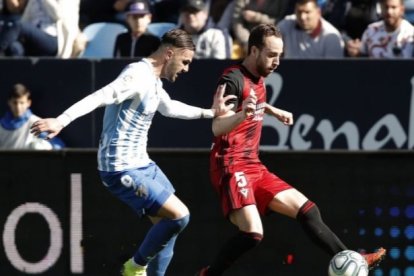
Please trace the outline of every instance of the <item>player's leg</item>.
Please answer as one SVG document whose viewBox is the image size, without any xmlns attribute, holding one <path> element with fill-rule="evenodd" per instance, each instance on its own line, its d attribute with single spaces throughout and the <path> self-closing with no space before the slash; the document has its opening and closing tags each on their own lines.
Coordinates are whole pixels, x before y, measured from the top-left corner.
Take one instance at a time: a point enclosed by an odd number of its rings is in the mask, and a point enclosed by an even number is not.
<svg viewBox="0 0 414 276">
<path fill-rule="evenodd" d="M 189 221 L 189 213 L 187 208 L 175 195 L 171 195 L 163 205 L 157 214 L 157 222 L 150 229 L 147 233 L 143 241 L 131 259 L 127 263 L 132 262 L 136 268 L 145 268 L 148 273 L 142 275 L 155 276 L 162 276 L 164 275 L 173 256 L 173 248 L 178 234 L 185 228 Z M 129 274 L 124 274 L 125 276 L 129 276 Z"/>
<path fill-rule="evenodd" d="M 165 275 L 174 253 L 174 248 L 177 237 L 177 235 L 174 235 L 156 256 L 149 262 L 147 270 L 147 274 L 150 276 L 158 276 Z M 156 181 L 163 184 L 166 189 L 172 192 L 175 192 L 170 182 L 161 169 L 157 168 Z M 154 225 L 159 222 L 164 218 L 158 217 L 149 217 L 151 221 Z M 181 210 L 184 214 L 188 214 L 188 209 L 184 204 L 180 204 L 175 206 L 177 207 L 181 206 Z"/>
<path fill-rule="evenodd" d="M 163 256 L 159 257 L 168 257 L 172 258 L 173 250 L 172 246 L 174 245 L 176 237 L 186 226 L 189 221 L 189 212 L 187 208 L 175 195 L 171 195 L 169 199 L 165 203 L 158 212 L 157 216 L 161 218 L 158 223 L 153 225 L 148 232 L 144 240 L 135 254 L 133 259 L 138 264 L 145 265 L 149 263 L 157 254 L 161 252 Z M 166 270 L 166 266 L 170 262 L 164 259 L 165 263 L 157 263 L 158 258 L 152 265 L 153 266 L 152 271 L 162 270 Z M 159 273 L 154 275 L 160 275 Z"/>
<path fill-rule="evenodd" d="M 222 275 L 226 269 L 227 269 L 245 253 L 258 245 L 263 237 L 263 230 L 260 216 L 255 205 L 250 205 L 231 212 L 230 217 L 231 222 L 238 227 L 239 231 L 224 244 L 215 258 L 208 268 L 204 268 L 202 273 L 198 273 L 201 275 L 206 275 L 211 276 Z"/>
<path fill-rule="evenodd" d="M 133 259 L 137 264 L 141 264 L 147 261 L 148 265 L 147 271 L 149 276 L 163 276 L 173 256 L 173 249 L 178 234 L 185 228 L 189 221 L 189 209 L 173 194 L 171 194 L 168 199 L 164 202 L 154 216 L 148 216 L 154 224 L 148 232 L 144 240 L 137 251 L 134 255 Z M 175 192 L 171 184 L 167 178 L 157 166 L 154 180 L 157 184 L 152 185 L 157 185 L 161 184 L 166 191 Z"/>
<path fill-rule="evenodd" d="M 341 251 L 346 249 L 346 247 L 340 240 L 323 221 L 318 208 L 316 204 L 309 200 L 301 193 L 293 188 L 281 192 L 276 195 L 269 204 L 269 209 L 276 212 L 286 215 L 293 218 L 296 218 L 313 242 L 331 255 L 333 255 Z"/>
<path fill-rule="evenodd" d="M 170 240 L 167 244 L 149 263 L 147 267 L 147 275 L 150 276 L 154 276 L 165 275 L 168 267 L 172 259 L 174 252 L 174 248 L 176 240 L 178 236 L 178 235 L 170 239 Z"/>
<path fill-rule="evenodd" d="M 341 251 L 347 249 L 345 245 L 342 242 L 324 222 L 322 219 L 319 209 L 316 204 L 309 200 L 301 193 L 293 188 L 281 192 L 276 195 L 269 204 L 269 208 L 274 211 L 297 219 L 312 241 L 332 256 Z M 379 248 L 375 253 L 362 254 L 365 258 L 370 269 L 379 264 L 385 256 L 386 252 L 385 248 Z"/>
<path fill-rule="evenodd" d="M 187 207 L 173 194 L 174 190 L 171 184 L 161 171 L 154 163 L 146 168 L 116 173 L 101 173 L 102 179 L 108 189 L 115 195 L 134 209 L 138 215 L 145 215 L 160 217 L 160 221 L 151 227 L 142 243 L 132 258 L 124 264 L 123 275 L 147 275 L 145 274 L 136 274 L 136 270 L 145 270 L 148 263 L 153 258 L 168 244 L 171 239 L 175 239 L 175 236 L 187 225 L 189 218 L 189 212 Z M 159 175 L 162 175 L 161 181 Z"/>
<path fill-rule="evenodd" d="M 255 203 L 253 188 L 253 184 L 248 174 L 239 171 L 231 174 L 228 174 L 221 178 L 219 193 L 221 200 L 224 214 L 228 216 L 231 222 L 238 227 L 238 232 L 224 244 L 217 255 L 209 266 L 198 273 L 200 275 L 220 275 L 234 263 L 239 258 L 245 253 L 259 244 L 263 236 L 263 229 L 261 219 Z"/>
</svg>

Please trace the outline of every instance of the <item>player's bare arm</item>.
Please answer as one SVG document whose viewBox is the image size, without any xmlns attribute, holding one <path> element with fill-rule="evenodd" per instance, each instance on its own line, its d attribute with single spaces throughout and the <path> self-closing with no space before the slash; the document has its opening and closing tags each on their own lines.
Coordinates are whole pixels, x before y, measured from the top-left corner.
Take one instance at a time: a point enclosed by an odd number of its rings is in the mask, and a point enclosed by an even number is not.
<svg viewBox="0 0 414 276">
<path fill-rule="evenodd" d="M 248 117 L 253 116 L 256 109 L 256 103 L 257 99 L 255 94 L 251 94 L 244 100 L 242 104 L 242 109 L 238 112 L 233 111 L 235 110 L 230 110 L 224 114 L 213 119 L 212 129 L 214 136 L 218 136 L 223 135 L 230 132 Z"/>
<path fill-rule="evenodd" d="M 212 107 L 209 109 L 205 109 L 198 107 L 186 104 L 176 100 L 172 100 L 167 93 L 163 93 L 158 110 L 164 116 L 182 119 L 200 119 L 198 118 L 210 119 L 220 115 L 224 114 L 233 108 L 235 104 L 230 104 L 226 105 L 226 102 L 231 99 L 236 97 L 232 95 L 224 96 L 224 92 L 225 86 L 219 86 L 216 91 L 213 101 Z"/>
<path fill-rule="evenodd" d="M 293 117 L 292 113 L 278 108 L 272 106 L 267 103 L 266 104 L 265 109 L 265 113 L 275 117 L 276 118 L 285 125 L 292 125 L 293 123 Z"/>
</svg>

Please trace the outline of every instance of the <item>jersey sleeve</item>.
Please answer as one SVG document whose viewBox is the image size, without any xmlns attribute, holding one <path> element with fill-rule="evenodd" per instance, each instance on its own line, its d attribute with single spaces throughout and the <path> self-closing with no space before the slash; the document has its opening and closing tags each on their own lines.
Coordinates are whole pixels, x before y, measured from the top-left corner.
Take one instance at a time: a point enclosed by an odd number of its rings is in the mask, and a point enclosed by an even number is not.
<svg viewBox="0 0 414 276">
<path fill-rule="evenodd" d="M 107 85 L 107 87 L 111 92 L 111 99 L 108 99 L 107 104 L 118 104 L 128 99 L 131 99 L 137 96 L 142 97 L 148 91 L 151 80 L 153 80 L 152 73 L 144 62 L 139 62 L 141 63 L 131 64 L 126 67 L 114 81 Z"/>
<path fill-rule="evenodd" d="M 141 81 L 143 77 L 149 79 L 145 72 L 149 70 L 145 70 L 139 70 L 138 65 L 134 66 L 128 65 L 115 80 L 104 87 L 94 92 L 73 105 L 66 110 L 57 118 L 64 127 L 74 120 L 84 115 L 89 113 L 99 107 L 112 104 L 118 104 L 124 101 L 124 100 L 132 98 L 136 96 L 143 96 L 148 90 L 148 81 Z M 140 71 L 144 73 L 139 74 Z"/>
<path fill-rule="evenodd" d="M 233 104 L 234 104 L 234 110 L 238 110 L 237 109 L 241 104 L 243 100 L 242 98 L 243 84 L 242 78 L 240 78 L 235 72 L 231 72 L 223 75 L 219 81 L 218 85 L 225 84 L 226 84 L 226 89 L 224 95 L 224 97 L 228 95 L 234 95 L 237 97 L 235 98 L 230 100 L 226 102 L 226 105 Z"/>
</svg>

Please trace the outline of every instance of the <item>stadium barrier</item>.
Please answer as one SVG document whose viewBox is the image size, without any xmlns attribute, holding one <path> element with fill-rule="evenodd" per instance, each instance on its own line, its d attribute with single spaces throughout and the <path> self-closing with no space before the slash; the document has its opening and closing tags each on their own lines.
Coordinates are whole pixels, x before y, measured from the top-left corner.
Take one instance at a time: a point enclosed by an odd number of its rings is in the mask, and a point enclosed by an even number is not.
<svg viewBox="0 0 414 276">
<path fill-rule="evenodd" d="M 296 123 L 289 129 L 266 114 L 264 121 L 263 149 L 299 150 L 318 149 L 330 150 L 335 149 L 365 150 L 392 149 L 414 149 L 414 76 L 412 60 L 385 60 L 347 59 L 343 60 L 283 60 L 277 70 L 267 78 L 268 102 L 293 113 Z M 87 60 L 83 59 L 66 60 L 48 59 L 0 59 L 0 115 L 7 109 L 6 100 L 7 92 L 15 82 L 23 82 L 33 91 L 33 112 L 42 117 L 58 116 L 66 107 L 113 80 L 120 72 L 125 65 L 133 61 L 128 59 Z M 213 93 L 219 77 L 224 68 L 236 62 L 229 60 L 194 60 L 188 73 L 181 75 L 174 84 L 165 82 L 165 86 L 171 97 L 192 104 L 204 107 L 211 106 Z M 211 140 L 210 120 L 183 121 L 156 115 L 151 132 L 150 147 L 165 148 L 175 147 L 190 148 L 209 148 Z M 97 146 L 101 129 L 103 109 L 99 109 L 73 122 L 62 132 L 61 137 L 69 147 L 84 148 Z"/>
<path fill-rule="evenodd" d="M 0 177 L 2 191 L 0 195 L 0 226 L 2 237 L 0 244 L 0 276 L 38 275 L 65 276 L 69 275 L 102 276 L 119 275 L 119 267 L 134 251 L 150 225 L 146 219 L 139 221 L 132 210 L 112 196 L 101 184 L 96 169 L 96 149 L 46 152 L 22 151 L 0 151 Z M 414 252 L 414 176 L 412 172 L 414 154 L 410 151 L 329 151 L 263 151 L 261 155 L 264 163 L 281 177 L 302 191 L 319 206 L 326 222 L 351 249 L 370 251 L 380 246 L 388 248 L 389 256 L 373 274 L 378 275 L 412 275 Z M 174 257 L 167 275 L 176 276 L 194 275 L 198 268 L 208 263 L 226 238 L 232 235 L 235 230 L 222 216 L 217 198 L 209 182 L 208 171 L 208 152 L 204 150 L 153 150 L 149 154 L 172 180 L 179 196 L 191 211 L 191 221 L 178 240 Z M 258 247 L 244 256 L 226 275 L 281 275 L 326 275 L 329 257 L 309 241 L 296 221 L 276 214 L 264 218 L 264 240 Z"/>
</svg>

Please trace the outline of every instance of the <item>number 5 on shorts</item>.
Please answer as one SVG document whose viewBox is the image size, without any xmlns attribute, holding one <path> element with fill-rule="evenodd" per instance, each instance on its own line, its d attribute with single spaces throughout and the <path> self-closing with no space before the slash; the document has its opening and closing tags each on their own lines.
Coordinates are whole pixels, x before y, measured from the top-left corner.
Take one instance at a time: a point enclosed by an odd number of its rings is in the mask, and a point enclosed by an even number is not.
<svg viewBox="0 0 414 276">
<path fill-rule="evenodd" d="M 240 187 L 245 187 L 247 184 L 247 180 L 245 175 L 244 172 L 235 172 L 234 175 L 236 179 L 237 186 Z"/>
</svg>

